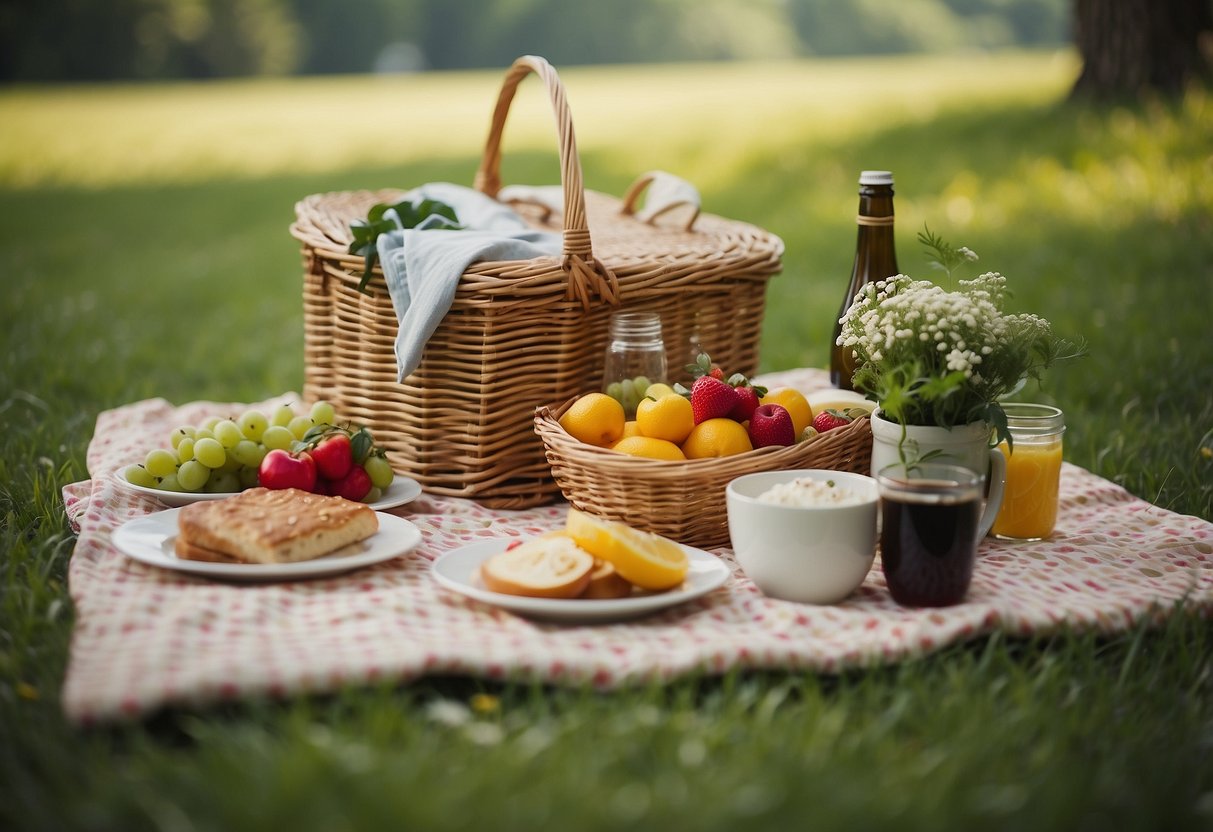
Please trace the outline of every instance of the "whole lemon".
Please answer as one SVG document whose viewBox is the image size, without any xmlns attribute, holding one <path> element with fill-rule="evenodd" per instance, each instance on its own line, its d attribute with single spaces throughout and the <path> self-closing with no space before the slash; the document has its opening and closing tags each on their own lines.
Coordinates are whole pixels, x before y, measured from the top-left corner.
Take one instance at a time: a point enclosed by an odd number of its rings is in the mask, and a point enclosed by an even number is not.
<svg viewBox="0 0 1213 832">
<path fill-rule="evenodd" d="M 666 440 L 644 436 L 631 436 L 622 439 L 611 446 L 612 450 L 631 455 L 656 459 L 679 461 L 687 458 L 675 443 Z"/>
<path fill-rule="evenodd" d="M 585 443 L 608 447 L 620 439 L 623 435 L 625 420 L 623 405 L 618 401 L 605 393 L 590 393 L 579 397 L 559 419 L 560 426 L 573 437 Z"/>
<path fill-rule="evenodd" d="M 780 405 L 787 410 L 792 419 L 795 435 L 799 436 L 807 426 L 812 425 L 814 413 L 806 397 L 796 389 L 787 387 L 770 390 L 760 401 L 761 405 L 774 404 Z"/>
<path fill-rule="evenodd" d="M 638 424 L 635 420 L 625 421 L 623 432 L 621 438 L 625 438 L 643 435 L 640 430 Z"/>
<path fill-rule="evenodd" d="M 637 424 L 641 435 L 680 444 L 685 440 L 695 426 L 693 409 L 689 400 L 675 393 L 671 393 L 656 399 L 646 398 L 639 403 L 637 411 Z"/>
<path fill-rule="evenodd" d="M 737 454 L 752 450 L 752 444 L 746 429 L 742 424 L 727 418 L 715 418 L 706 420 L 695 426 L 681 447 L 687 459 L 716 458 Z"/>
</svg>

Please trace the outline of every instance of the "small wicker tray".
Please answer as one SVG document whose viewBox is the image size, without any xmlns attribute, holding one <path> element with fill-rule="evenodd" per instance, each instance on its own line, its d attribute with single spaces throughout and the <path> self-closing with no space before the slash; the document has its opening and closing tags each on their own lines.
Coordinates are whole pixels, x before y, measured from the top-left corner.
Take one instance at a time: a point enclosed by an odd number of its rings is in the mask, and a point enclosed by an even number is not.
<svg viewBox="0 0 1213 832">
<path fill-rule="evenodd" d="M 768 470 L 816 468 L 868 474 L 872 447 L 870 421 L 866 416 L 847 426 L 830 431 L 809 442 L 786 447 L 770 447 L 719 459 L 667 461 L 636 457 L 580 442 L 560 427 L 558 420 L 575 399 L 571 399 L 559 406 L 543 406 L 535 410 L 535 431 L 542 440 L 554 480 L 566 498 L 573 506 L 599 516 L 621 521 L 695 547 L 708 548 L 729 546 L 725 489 L 729 481 L 741 475 Z"/>
</svg>

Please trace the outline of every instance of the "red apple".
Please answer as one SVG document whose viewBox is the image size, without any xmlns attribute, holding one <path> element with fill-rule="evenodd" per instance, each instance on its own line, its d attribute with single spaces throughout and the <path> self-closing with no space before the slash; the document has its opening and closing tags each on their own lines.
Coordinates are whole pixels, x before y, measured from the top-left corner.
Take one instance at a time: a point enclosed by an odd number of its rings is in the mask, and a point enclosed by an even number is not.
<svg viewBox="0 0 1213 832">
<path fill-rule="evenodd" d="M 362 501 L 372 489 L 372 482 L 369 475 L 362 466 L 354 465 L 344 477 L 331 483 L 332 494 L 356 502 Z"/>
<path fill-rule="evenodd" d="M 317 471 L 315 462 L 308 452 L 300 452 L 297 457 L 282 449 L 270 450 L 263 460 L 259 469 L 259 482 L 263 487 L 276 490 L 280 489 L 293 488 L 311 492 L 315 490 L 317 482 Z"/>
<path fill-rule="evenodd" d="M 794 424 L 788 411 L 779 404 L 766 404 L 756 408 L 750 418 L 749 437 L 754 448 L 770 446 L 788 446 L 793 444 L 795 440 Z"/>
</svg>

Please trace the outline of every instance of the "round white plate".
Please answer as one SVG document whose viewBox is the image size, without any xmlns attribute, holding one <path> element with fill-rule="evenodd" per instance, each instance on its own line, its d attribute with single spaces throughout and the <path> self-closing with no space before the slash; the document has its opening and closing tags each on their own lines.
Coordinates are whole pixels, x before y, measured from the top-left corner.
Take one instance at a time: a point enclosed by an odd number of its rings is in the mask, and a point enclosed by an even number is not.
<svg viewBox="0 0 1213 832">
<path fill-rule="evenodd" d="M 494 539 L 472 543 L 446 553 L 433 562 L 431 570 L 436 581 L 444 587 L 477 600 L 529 617 L 567 623 L 619 620 L 640 616 L 697 598 L 723 585 L 729 577 L 730 571 L 723 561 L 708 552 L 683 545 L 690 561 L 687 578 L 680 587 L 662 593 L 638 594 L 622 599 L 554 599 L 534 598 L 497 593 L 485 588 L 477 576 L 478 567 L 483 561 L 505 549 L 513 539 Z"/>
<path fill-rule="evenodd" d="M 124 466 L 113 473 L 113 478 L 120 486 L 132 491 L 153 497 L 168 506 L 179 507 L 197 502 L 223 499 L 239 492 L 209 493 L 174 492 L 137 485 L 129 482 L 123 475 Z M 380 499 L 368 504 L 373 510 L 380 511 L 397 507 L 416 499 L 422 492 L 421 486 L 416 480 L 396 474 L 392 484 L 383 493 Z"/>
<path fill-rule="evenodd" d="M 374 535 L 323 557 L 294 563 L 270 564 L 218 563 L 180 559 L 175 555 L 174 546 L 178 530 L 177 514 L 182 510 L 178 508 L 133 519 L 119 527 L 112 535 L 113 544 L 131 558 L 147 564 L 208 577 L 244 581 L 273 581 L 334 575 L 390 559 L 413 550 L 421 543 L 421 532 L 412 522 L 394 515 L 378 512 L 379 528 Z"/>
</svg>

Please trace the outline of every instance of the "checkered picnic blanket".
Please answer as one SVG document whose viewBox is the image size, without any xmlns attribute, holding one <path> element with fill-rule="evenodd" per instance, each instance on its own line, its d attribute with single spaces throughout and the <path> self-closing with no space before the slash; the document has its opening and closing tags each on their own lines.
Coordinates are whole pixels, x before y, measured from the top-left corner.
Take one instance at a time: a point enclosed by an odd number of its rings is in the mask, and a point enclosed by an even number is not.
<svg viewBox="0 0 1213 832">
<path fill-rule="evenodd" d="M 594 625 L 563 625 L 529 620 L 441 588 L 430 574 L 430 563 L 446 551 L 486 538 L 530 536 L 562 525 L 567 507 L 558 504 L 522 511 L 489 510 L 471 501 L 425 495 L 392 511 L 420 527 L 423 543 L 406 555 L 335 577 L 283 583 L 233 585 L 134 562 L 111 544 L 111 534 L 125 521 L 164 509 L 159 502 L 118 485 L 113 472 L 160 444 L 172 427 L 242 410 L 248 405 L 197 402 L 179 407 L 151 399 L 101 413 L 87 456 L 92 479 L 63 488 L 66 514 L 79 535 L 68 573 L 77 614 L 62 701 L 68 717 L 80 723 L 133 719 L 167 706 L 201 707 L 219 701 L 331 691 L 349 684 L 404 682 L 430 674 L 460 674 L 494 679 L 611 688 L 742 668 L 826 671 L 894 662 L 998 630 L 1021 636 L 1063 628 L 1112 632 L 1169 616 L 1181 605 L 1206 615 L 1213 611 L 1213 523 L 1163 510 L 1074 465 L 1063 465 L 1058 529 L 1051 540 L 1038 543 L 983 541 L 967 601 L 945 609 L 900 608 L 888 595 L 878 559 L 859 591 L 841 605 L 818 607 L 769 599 L 739 570 L 728 548 L 715 551 L 733 573 L 725 586 L 699 598 L 636 620 Z M 763 377 L 768 386 L 791 385 L 807 392 L 827 385 L 822 371 L 801 369 Z M 292 395 L 254 405 L 267 409 Z"/>
</svg>

